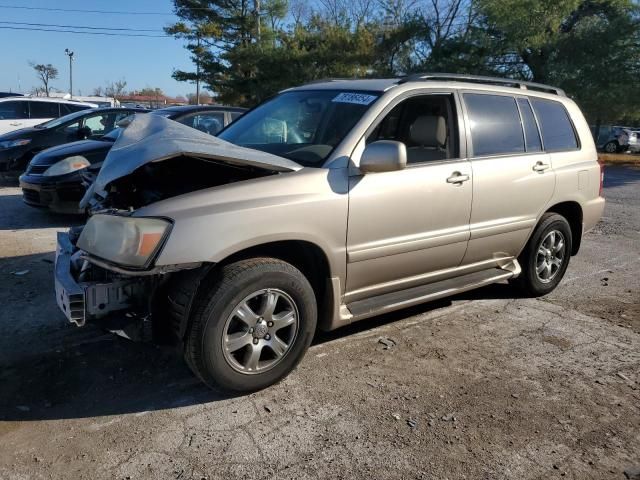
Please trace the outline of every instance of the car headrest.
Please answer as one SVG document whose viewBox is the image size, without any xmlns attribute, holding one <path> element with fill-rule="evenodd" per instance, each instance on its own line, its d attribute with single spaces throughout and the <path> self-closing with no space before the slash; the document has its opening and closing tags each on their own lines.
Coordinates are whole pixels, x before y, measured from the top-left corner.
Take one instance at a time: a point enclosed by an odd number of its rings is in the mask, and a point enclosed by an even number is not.
<svg viewBox="0 0 640 480">
<path fill-rule="evenodd" d="M 411 141 L 422 146 L 433 147 L 445 147 L 447 134 L 445 118 L 442 116 L 418 116 L 410 127 L 410 137 Z"/>
</svg>

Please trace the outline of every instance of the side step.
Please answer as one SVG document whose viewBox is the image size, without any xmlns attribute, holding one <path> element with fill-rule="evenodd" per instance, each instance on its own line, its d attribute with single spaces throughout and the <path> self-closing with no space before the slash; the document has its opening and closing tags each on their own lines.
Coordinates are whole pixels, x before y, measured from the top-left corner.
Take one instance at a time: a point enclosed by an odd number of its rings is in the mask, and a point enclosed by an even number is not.
<svg viewBox="0 0 640 480">
<path fill-rule="evenodd" d="M 520 273 L 520 269 L 518 265 L 515 271 L 509 271 L 498 268 L 492 268 L 441 281 L 404 290 L 384 294 L 350 303 L 347 307 L 353 316 L 351 321 L 355 321 L 408 307 L 422 303 L 453 295 L 511 278 Z"/>
</svg>

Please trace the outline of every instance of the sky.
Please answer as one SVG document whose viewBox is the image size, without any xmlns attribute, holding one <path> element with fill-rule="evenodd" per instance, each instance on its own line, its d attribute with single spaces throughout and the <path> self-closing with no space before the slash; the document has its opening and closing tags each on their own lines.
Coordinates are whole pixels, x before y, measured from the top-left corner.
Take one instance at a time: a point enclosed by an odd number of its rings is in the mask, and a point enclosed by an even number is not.
<svg viewBox="0 0 640 480">
<path fill-rule="evenodd" d="M 182 41 L 171 37 L 155 38 L 94 35 L 24 30 L 16 30 L 12 28 L 54 28 L 48 26 L 20 25 L 15 22 L 36 24 L 142 29 L 149 29 L 153 32 L 129 31 L 121 32 L 128 34 L 163 35 L 162 28 L 176 21 L 171 0 L 112 0 L 106 1 L 93 0 L 0 0 L 0 44 L 3 48 L 0 63 L 0 91 L 8 91 L 28 93 L 33 87 L 42 86 L 29 62 L 54 64 L 59 70 L 59 78 L 50 83 L 55 88 L 68 93 L 69 87 L 69 59 L 65 54 L 65 47 L 74 52 L 73 77 L 74 95 L 90 95 L 94 88 L 123 78 L 127 81 L 126 91 L 147 87 L 160 88 L 168 95 L 175 96 L 195 92 L 195 85 L 173 80 L 170 75 L 174 69 L 192 70 L 192 66 Z M 51 11 L 32 9 L 6 8 L 9 6 L 84 10 L 85 12 Z M 120 11 L 128 14 L 100 13 L 90 13 L 85 10 Z M 145 14 L 137 15 L 130 12 L 141 12 Z"/>
</svg>

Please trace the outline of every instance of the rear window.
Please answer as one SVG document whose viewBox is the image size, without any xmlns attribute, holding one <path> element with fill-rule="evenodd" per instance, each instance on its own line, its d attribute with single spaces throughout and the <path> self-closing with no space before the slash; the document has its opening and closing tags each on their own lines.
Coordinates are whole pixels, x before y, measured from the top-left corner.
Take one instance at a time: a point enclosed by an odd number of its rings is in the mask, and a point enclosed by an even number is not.
<svg viewBox="0 0 640 480">
<path fill-rule="evenodd" d="M 41 119 L 50 118 L 56 118 L 60 116 L 59 108 L 58 103 L 53 102 L 29 101 L 30 114 L 30 118 L 36 118 L 34 119 L 43 118 Z"/>
<path fill-rule="evenodd" d="M 561 103 L 554 101 L 535 98 L 530 99 L 537 117 L 540 124 L 544 146 L 546 151 L 559 151 L 574 150 L 578 148 L 578 142 L 576 138 L 574 130 L 566 110 Z"/>
<path fill-rule="evenodd" d="M 474 156 L 485 156 L 514 153 L 520 153 L 525 151 L 524 137 L 519 114 L 515 98 L 510 96 L 479 94 L 464 94 L 465 103 L 467 107 L 470 123 Z"/>
</svg>

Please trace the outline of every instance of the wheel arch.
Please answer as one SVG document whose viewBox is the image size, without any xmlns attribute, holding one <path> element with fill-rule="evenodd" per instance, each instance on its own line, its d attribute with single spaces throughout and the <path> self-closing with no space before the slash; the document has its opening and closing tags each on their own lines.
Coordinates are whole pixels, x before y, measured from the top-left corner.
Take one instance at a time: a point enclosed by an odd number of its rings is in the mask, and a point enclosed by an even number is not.
<svg viewBox="0 0 640 480">
<path fill-rule="evenodd" d="M 564 217 L 570 225 L 572 237 L 572 256 L 577 254 L 581 245 L 583 220 L 583 210 L 579 203 L 575 201 L 565 201 L 554 205 L 547 209 L 544 213 L 556 213 Z"/>
<path fill-rule="evenodd" d="M 192 306 L 196 297 L 205 294 L 203 287 L 211 283 L 205 280 L 217 274 L 221 267 L 238 261 L 260 257 L 269 257 L 278 259 L 289 263 L 298 269 L 308 280 L 312 287 L 316 297 L 318 316 L 318 325 L 326 324 L 333 315 L 334 295 L 330 285 L 331 269 L 328 257 L 324 250 L 318 245 L 312 242 L 304 240 L 282 240 L 255 245 L 234 252 L 215 264 L 206 264 L 198 269 L 181 272 L 172 275 L 167 288 L 167 295 L 173 331 L 182 342 L 189 328 Z"/>
</svg>

